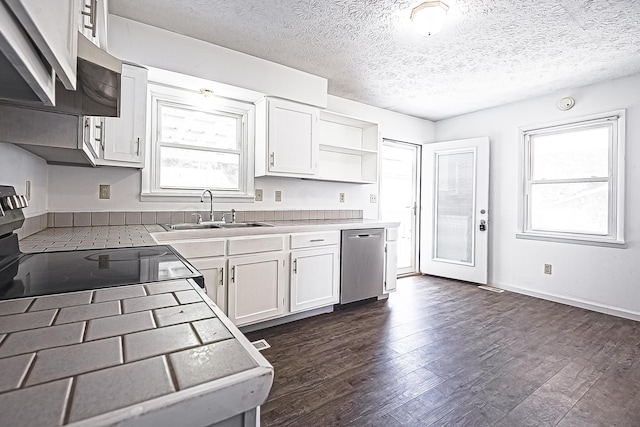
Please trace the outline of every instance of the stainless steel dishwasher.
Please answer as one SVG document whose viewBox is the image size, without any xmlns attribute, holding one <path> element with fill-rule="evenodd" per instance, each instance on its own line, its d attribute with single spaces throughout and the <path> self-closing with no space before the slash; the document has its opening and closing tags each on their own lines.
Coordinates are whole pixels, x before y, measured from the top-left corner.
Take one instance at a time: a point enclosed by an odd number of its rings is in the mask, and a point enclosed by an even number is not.
<svg viewBox="0 0 640 427">
<path fill-rule="evenodd" d="M 384 229 L 361 229 L 357 230 L 342 230 L 341 245 L 341 286 L 340 303 L 345 304 L 378 296 L 383 293 L 384 255 Z"/>
</svg>

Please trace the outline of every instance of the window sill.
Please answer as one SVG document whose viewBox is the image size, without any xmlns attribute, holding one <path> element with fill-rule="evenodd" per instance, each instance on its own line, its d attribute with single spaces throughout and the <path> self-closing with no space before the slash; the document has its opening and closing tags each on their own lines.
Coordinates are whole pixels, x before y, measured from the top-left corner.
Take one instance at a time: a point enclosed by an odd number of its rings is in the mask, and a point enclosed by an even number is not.
<svg viewBox="0 0 640 427">
<path fill-rule="evenodd" d="M 515 234 L 517 239 L 534 240 L 546 241 L 558 243 L 563 243 L 605 247 L 620 248 L 626 248 L 626 242 L 623 240 L 601 239 L 592 238 L 568 237 L 560 236 L 551 234 L 535 233 L 527 233 L 519 232 Z"/>
<path fill-rule="evenodd" d="M 201 202 L 200 193 L 141 193 L 140 198 L 141 202 Z M 214 193 L 213 197 L 214 203 L 250 203 L 254 202 L 254 196 L 245 194 L 229 195 L 228 194 L 220 195 Z M 210 200 L 208 194 L 206 197 L 206 201 Z"/>
</svg>

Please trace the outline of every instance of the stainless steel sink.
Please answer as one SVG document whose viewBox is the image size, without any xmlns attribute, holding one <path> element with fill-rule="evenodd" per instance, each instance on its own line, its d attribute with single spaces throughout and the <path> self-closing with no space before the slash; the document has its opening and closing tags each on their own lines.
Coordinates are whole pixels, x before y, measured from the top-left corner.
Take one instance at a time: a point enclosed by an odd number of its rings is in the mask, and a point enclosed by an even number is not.
<svg viewBox="0 0 640 427">
<path fill-rule="evenodd" d="M 250 223 L 204 223 L 199 223 L 201 224 L 191 223 L 167 224 L 160 224 L 164 229 L 168 231 L 188 230 L 211 229 L 241 228 L 269 226 L 271 225 L 267 224 L 254 222 Z"/>
<path fill-rule="evenodd" d="M 219 228 L 240 228 L 255 227 L 270 226 L 272 225 L 261 223 L 220 223 L 222 224 L 218 224 Z"/>
<path fill-rule="evenodd" d="M 165 230 L 169 231 L 176 230 L 181 230 L 204 229 L 209 229 L 220 228 L 219 225 L 221 224 L 211 223 L 202 223 L 198 224 L 194 223 L 179 223 L 177 224 L 160 224 Z"/>
</svg>

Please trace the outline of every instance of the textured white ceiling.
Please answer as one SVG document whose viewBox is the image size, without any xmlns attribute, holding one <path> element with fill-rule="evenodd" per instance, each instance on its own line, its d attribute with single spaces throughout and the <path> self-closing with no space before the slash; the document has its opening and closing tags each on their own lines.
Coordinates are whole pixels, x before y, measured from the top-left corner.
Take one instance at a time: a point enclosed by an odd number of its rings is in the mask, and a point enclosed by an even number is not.
<svg viewBox="0 0 640 427">
<path fill-rule="evenodd" d="M 109 0 L 111 13 L 216 44 L 327 78 L 330 94 L 426 119 L 436 120 L 499 105 L 561 89 L 580 86 L 640 72 L 640 0 L 444 0 L 451 6 L 443 32 L 430 37 L 422 37 L 412 31 L 409 19 L 411 9 L 422 1 L 381 0 Z"/>
</svg>

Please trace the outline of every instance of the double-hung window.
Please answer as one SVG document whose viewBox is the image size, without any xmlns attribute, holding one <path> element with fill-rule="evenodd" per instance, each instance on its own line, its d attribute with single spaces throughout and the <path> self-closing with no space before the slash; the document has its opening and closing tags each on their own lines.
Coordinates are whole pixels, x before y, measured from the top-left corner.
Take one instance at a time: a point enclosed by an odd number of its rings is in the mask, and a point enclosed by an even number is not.
<svg viewBox="0 0 640 427">
<path fill-rule="evenodd" d="M 520 222 L 517 237 L 583 243 L 619 245 L 624 243 L 623 229 L 624 193 L 624 110 L 571 122 L 521 129 L 521 164 L 522 176 L 520 200 Z"/>
<path fill-rule="evenodd" d="M 248 197 L 253 191 L 253 175 L 249 124 L 253 117 L 253 104 L 221 98 L 212 100 L 188 91 L 151 84 L 151 148 L 147 171 L 143 180 L 143 195 L 160 196 L 199 196 L 203 189 L 211 189 L 218 199 L 229 197 L 233 198 Z"/>
</svg>

